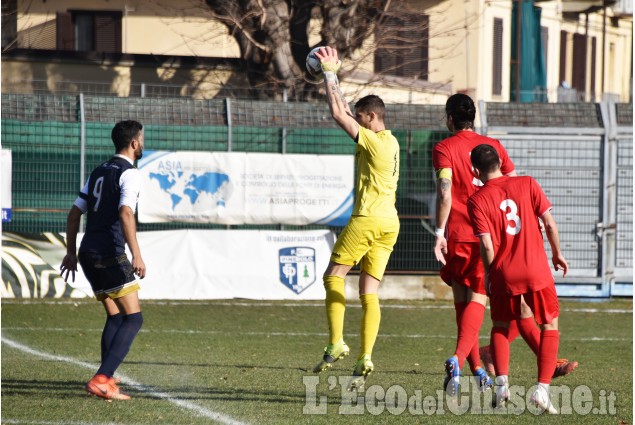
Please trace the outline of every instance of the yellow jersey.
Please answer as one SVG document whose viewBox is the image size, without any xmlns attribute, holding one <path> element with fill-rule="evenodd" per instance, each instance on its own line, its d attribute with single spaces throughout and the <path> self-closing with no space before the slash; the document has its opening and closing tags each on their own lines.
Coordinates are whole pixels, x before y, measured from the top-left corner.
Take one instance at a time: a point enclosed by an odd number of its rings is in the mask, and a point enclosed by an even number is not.
<svg viewBox="0 0 635 425">
<path fill-rule="evenodd" d="M 360 126 L 357 140 L 356 157 L 357 173 L 355 202 L 352 214 L 362 216 L 387 217 L 397 217 L 397 211 L 395 206 L 397 185 L 399 177 L 399 162 L 400 150 L 398 140 L 392 135 L 390 130 L 383 130 L 376 133 L 370 130 Z"/>
</svg>

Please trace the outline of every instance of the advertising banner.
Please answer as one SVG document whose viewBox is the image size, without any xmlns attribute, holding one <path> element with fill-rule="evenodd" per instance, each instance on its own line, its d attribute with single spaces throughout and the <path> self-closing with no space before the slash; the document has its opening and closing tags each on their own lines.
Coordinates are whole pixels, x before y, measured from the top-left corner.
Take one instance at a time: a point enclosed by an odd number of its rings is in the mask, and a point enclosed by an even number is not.
<svg viewBox="0 0 635 425">
<path fill-rule="evenodd" d="M 138 166 L 143 176 L 144 181 L 139 200 L 139 221 L 144 223 L 173 222 L 214 223 L 231 225 L 250 224 L 285 224 L 294 225 L 323 224 L 337 226 L 344 226 L 350 217 L 353 205 L 354 173 L 354 157 L 350 155 L 316 155 L 183 151 L 179 152 L 157 151 L 146 151 Z"/>
<path fill-rule="evenodd" d="M 325 293 L 321 277 L 328 264 L 335 237 L 334 232 L 323 230 L 290 232 L 280 231 L 229 230 L 178 230 L 168 231 L 138 232 L 137 237 L 147 269 L 147 277 L 139 281 L 142 288 L 138 296 L 143 299 L 197 300 L 238 298 L 278 300 L 324 299 Z M 2 234 L 3 283 L 0 294 L 4 298 L 76 298 L 94 295 L 80 267 L 73 282 L 65 283 L 59 274 L 59 267 L 66 251 L 64 234 L 52 233 L 26 235 L 6 232 Z M 78 247 L 83 235 L 79 234 Z"/>
<path fill-rule="evenodd" d="M 2 222 L 10 222 L 12 219 L 12 154 L 10 150 L 2 149 L 1 152 L 1 161 L 0 165 L 1 169 L 0 180 L 1 189 L 0 202 L 2 218 Z"/>
</svg>

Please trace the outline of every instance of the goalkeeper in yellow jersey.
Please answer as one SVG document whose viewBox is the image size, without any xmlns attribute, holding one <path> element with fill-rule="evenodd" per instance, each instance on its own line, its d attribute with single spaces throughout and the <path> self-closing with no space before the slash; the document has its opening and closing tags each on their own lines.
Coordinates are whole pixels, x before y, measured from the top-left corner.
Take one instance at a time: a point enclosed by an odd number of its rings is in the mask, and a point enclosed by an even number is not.
<svg viewBox="0 0 635 425">
<path fill-rule="evenodd" d="M 399 176 L 399 142 L 384 125 L 385 105 L 381 99 L 374 95 L 365 96 L 356 102 L 353 114 L 340 89 L 337 74 L 341 65 L 335 49 L 324 46 L 316 55 L 321 61 L 328 103 L 332 116 L 342 129 L 357 143 L 356 154 L 356 183 L 355 202 L 351 218 L 335 243 L 329 264 L 323 277 L 326 294 L 326 310 L 329 328 L 329 339 L 321 362 L 314 367 L 313 372 L 318 373 L 330 368 L 334 362 L 347 356 L 350 351 L 343 338 L 345 306 L 345 277 L 353 266 L 360 264 L 359 293 L 363 311 L 361 322 L 360 349 L 349 388 L 362 389 L 367 375 L 375 369 L 370 357 L 378 333 L 381 315 L 377 292 L 388 261 L 398 236 L 400 225 L 395 205 L 397 185 Z"/>
</svg>

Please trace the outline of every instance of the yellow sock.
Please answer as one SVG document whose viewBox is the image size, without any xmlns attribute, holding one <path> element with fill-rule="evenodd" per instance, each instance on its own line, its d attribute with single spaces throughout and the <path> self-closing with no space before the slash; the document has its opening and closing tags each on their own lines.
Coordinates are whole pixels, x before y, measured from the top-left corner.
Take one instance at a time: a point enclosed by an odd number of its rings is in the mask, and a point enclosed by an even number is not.
<svg viewBox="0 0 635 425">
<path fill-rule="evenodd" d="M 327 319 L 329 326 L 329 344 L 334 344 L 343 338 L 344 319 L 346 306 L 345 295 L 345 281 L 343 277 L 330 275 L 323 278 L 326 292 L 326 301 L 325 299 Z"/>
<path fill-rule="evenodd" d="M 371 355 L 373 347 L 377 337 L 381 318 L 381 314 L 379 302 L 377 294 L 365 294 L 360 296 L 363 312 L 360 332 L 361 342 L 360 353 L 358 360 L 362 358 L 366 354 Z"/>
</svg>

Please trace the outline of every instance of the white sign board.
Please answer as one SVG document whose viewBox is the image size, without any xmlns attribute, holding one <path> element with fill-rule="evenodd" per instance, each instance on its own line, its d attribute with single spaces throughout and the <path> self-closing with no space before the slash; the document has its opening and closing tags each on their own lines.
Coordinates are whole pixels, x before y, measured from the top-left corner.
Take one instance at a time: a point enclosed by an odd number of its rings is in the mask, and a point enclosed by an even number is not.
<svg viewBox="0 0 635 425">
<path fill-rule="evenodd" d="M 0 165 L 1 169 L 0 177 L 1 181 L 0 183 L 1 191 L 0 200 L 2 215 L 2 222 L 10 222 L 12 219 L 12 154 L 10 150 L 2 149 L 1 152 L 1 161 Z"/>
<path fill-rule="evenodd" d="M 225 299 L 238 298 L 271 300 L 284 299 L 325 299 L 322 276 L 328 264 L 336 235 L 328 230 L 300 231 L 296 232 L 241 230 L 178 230 L 167 231 L 138 232 L 137 237 L 147 269 L 147 277 L 139 281 L 142 288 L 138 295 L 143 299 Z M 72 287 L 92 295 L 91 289 L 80 268 Z M 78 247 L 83 235 L 78 235 Z"/>
<path fill-rule="evenodd" d="M 350 217 L 354 201 L 354 157 L 350 155 L 309 155 L 219 152 L 191 152 L 146 151 L 138 164 L 144 180 L 139 200 L 139 221 L 144 223 L 171 222 L 217 223 L 230 225 L 251 224 L 286 224 L 293 225 L 324 224 L 343 227 Z"/>
</svg>

